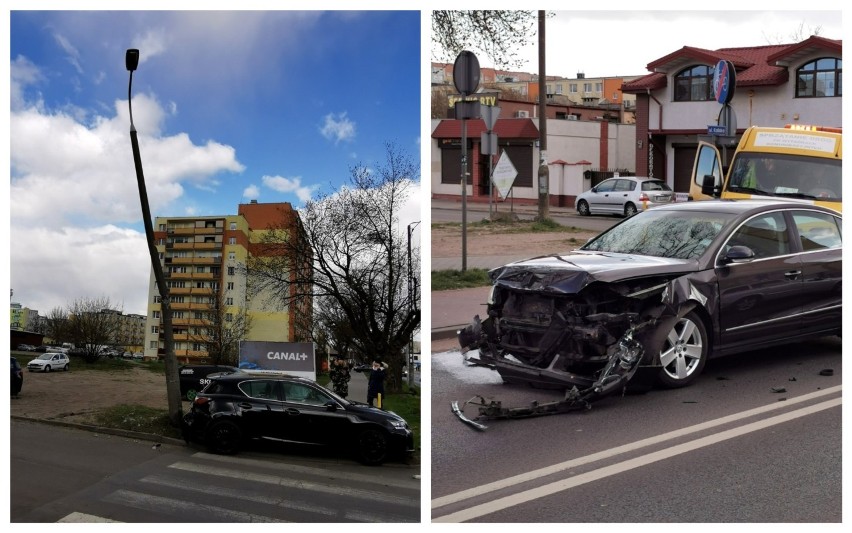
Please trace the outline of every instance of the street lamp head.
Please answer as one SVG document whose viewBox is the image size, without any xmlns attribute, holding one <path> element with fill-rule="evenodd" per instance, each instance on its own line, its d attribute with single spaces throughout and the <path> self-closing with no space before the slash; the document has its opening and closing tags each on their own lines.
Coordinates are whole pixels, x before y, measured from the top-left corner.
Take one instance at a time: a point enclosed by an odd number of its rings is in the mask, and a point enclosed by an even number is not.
<svg viewBox="0 0 852 533">
<path fill-rule="evenodd" d="M 132 72 L 136 70 L 138 66 L 139 60 L 139 49 L 127 49 L 126 54 L 126 67 L 128 71 Z"/>
</svg>

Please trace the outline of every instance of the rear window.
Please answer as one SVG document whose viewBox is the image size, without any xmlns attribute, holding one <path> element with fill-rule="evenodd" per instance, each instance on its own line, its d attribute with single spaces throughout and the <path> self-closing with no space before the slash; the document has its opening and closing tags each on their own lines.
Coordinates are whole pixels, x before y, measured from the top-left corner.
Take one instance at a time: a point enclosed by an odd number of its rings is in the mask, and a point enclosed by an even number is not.
<svg viewBox="0 0 852 533">
<path fill-rule="evenodd" d="M 643 181 L 640 188 L 644 191 L 671 191 L 671 189 L 665 182 L 661 181 Z"/>
</svg>

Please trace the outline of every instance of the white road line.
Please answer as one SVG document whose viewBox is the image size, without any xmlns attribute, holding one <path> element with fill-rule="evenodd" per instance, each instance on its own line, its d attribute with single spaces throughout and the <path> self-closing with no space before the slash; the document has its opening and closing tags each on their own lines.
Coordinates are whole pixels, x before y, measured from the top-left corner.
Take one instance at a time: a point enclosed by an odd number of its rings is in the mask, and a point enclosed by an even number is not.
<svg viewBox="0 0 852 533">
<path fill-rule="evenodd" d="M 830 408 L 840 406 L 842 402 L 842 398 L 835 398 L 824 402 L 724 431 L 665 449 L 658 450 L 642 456 L 568 478 L 539 487 L 501 498 L 447 515 L 433 518 L 431 522 L 464 522 L 514 506 L 627 471 L 740 436 Z"/>
<path fill-rule="evenodd" d="M 76 512 L 74 512 L 57 521 L 60 523 L 121 523 L 121 522 L 104 518 L 99 516 Z"/>
<path fill-rule="evenodd" d="M 411 518 L 388 514 L 380 515 L 351 510 L 341 510 L 337 504 L 330 506 L 325 499 L 322 506 L 278 495 L 249 494 L 242 490 L 210 485 L 200 486 L 188 485 L 184 479 L 175 479 L 158 475 L 151 475 L 141 479 L 142 482 L 164 487 L 175 488 L 188 492 L 220 497 L 272 506 L 285 509 L 315 514 L 325 517 L 336 517 L 348 520 L 373 523 L 382 522 L 411 522 Z"/>
<path fill-rule="evenodd" d="M 282 477 L 276 475 L 247 472 L 243 470 L 237 470 L 206 465 L 201 465 L 185 462 L 178 462 L 168 466 L 169 468 L 229 478 L 245 480 L 305 490 L 355 498 L 368 499 L 412 507 L 420 508 L 420 497 L 412 497 L 398 496 L 388 493 L 377 491 L 342 487 L 338 485 L 323 484 Z"/>
<path fill-rule="evenodd" d="M 233 464 L 240 464 L 248 466 L 258 466 L 268 471 L 273 470 L 286 471 L 319 476 L 330 479 L 337 479 L 363 482 L 409 489 L 420 489 L 420 483 L 413 480 L 402 480 L 386 479 L 381 476 L 380 468 L 376 470 L 377 475 L 370 475 L 332 470 L 328 468 L 320 468 L 274 462 L 264 461 L 242 457 L 224 456 L 202 452 L 198 452 L 192 455 L 202 459 Z"/>
<path fill-rule="evenodd" d="M 842 386 L 837 386 L 789 399 L 784 402 L 778 402 L 705 422 L 606 450 L 500 480 L 433 499 L 431 503 L 432 510 L 438 508 L 536 479 L 561 472 L 575 467 L 605 459 L 709 429 L 775 410 L 787 408 L 792 405 L 837 393 L 842 390 Z"/>
<path fill-rule="evenodd" d="M 104 497 L 104 501 L 144 510 L 153 511 L 171 516 L 184 514 L 190 511 L 203 511 L 213 522 L 284 522 L 280 520 L 276 520 L 268 517 L 224 509 L 213 506 L 182 501 L 123 489 L 120 489 Z"/>
</svg>

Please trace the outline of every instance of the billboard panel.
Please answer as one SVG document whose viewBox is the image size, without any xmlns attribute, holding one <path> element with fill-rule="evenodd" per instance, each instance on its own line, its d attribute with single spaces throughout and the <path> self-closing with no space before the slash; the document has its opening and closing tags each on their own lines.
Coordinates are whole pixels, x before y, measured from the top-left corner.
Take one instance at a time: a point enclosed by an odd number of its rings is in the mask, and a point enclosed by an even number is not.
<svg viewBox="0 0 852 533">
<path fill-rule="evenodd" d="M 239 368 L 251 372 L 281 372 L 316 380 L 316 369 L 313 343 L 300 343 L 253 341 L 240 341 L 240 349 Z"/>
</svg>

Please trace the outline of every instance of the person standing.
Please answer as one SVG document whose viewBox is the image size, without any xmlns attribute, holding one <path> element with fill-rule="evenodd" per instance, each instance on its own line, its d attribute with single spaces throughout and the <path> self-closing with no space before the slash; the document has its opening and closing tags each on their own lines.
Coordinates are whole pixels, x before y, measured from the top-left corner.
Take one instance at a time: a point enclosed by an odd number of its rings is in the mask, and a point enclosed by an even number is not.
<svg viewBox="0 0 852 533">
<path fill-rule="evenodd" d="M 367 402 L 372 408 L 374 400 L 378 400 L 378 407 L 382 408 L 384 393 L 384 383 L 386 376 L 388 365 L 377 359 L 372 362 L 372 368 L 368 380 L 368 387 Z"/>
<path fill-rule="evenodd" d="M 345 399 L 348 394 L 348 386 L 351 376 L 349 365 L 346 360 L 337 357 L 332 364 L 329 372 L 334 392 Z"/>
</svg>

